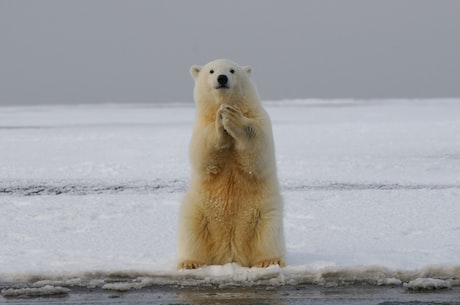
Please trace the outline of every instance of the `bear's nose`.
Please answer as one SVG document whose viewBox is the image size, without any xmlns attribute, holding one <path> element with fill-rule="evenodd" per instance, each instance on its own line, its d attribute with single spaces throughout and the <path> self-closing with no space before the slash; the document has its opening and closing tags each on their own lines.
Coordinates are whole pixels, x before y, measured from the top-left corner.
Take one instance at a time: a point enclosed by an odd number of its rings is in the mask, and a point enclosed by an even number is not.
<svg viewBox="0 0 460 305">
<path fill-rule="evenodd" d="M 219 75 L 217 79 L 218 83 L 221 85 L 226 85 L 228 81 L 228 79 L 226 75 Z"/>
</svg>

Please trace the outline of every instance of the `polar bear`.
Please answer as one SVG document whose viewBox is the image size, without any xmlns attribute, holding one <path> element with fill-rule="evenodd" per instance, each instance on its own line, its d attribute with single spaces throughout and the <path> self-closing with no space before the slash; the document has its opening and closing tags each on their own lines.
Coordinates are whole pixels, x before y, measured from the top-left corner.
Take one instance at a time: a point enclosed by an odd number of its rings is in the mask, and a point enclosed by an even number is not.
<svg viewBox="0 0 460 305">
<path fill-rule="evenodd" d="M 190 145 L 190 158 L 192 173 L 189 189 L 183 200 L 179 216 L 178 249 L 179 269 L 193 269 L 208 265 L 219 265 L 234 262 L 246 267 L 266 267 L 276 264 L 284 266 L 285 247 L 284 242 L 282 216 L 282 199 L 280 194 L 275 161 L 274 146 L 270 119 L 261 104 L 255 86 L 250 78 L 252 70 L 250 67 L 241 67 L 230 60 L 214 60 L 202 67 L 192 65 L 190 72 L 195 81 L 194 95 L 196 107 L 196 117 Z"/>
</svg>

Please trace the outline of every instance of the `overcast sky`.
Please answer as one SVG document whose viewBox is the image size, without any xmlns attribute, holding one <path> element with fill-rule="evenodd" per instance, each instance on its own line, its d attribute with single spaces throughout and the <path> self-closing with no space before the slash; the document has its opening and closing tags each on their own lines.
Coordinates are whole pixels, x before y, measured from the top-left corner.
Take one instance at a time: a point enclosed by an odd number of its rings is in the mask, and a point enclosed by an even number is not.
<svg viewBox="0 0 460 305">
<path fill-rule="evenodd" d="M 460 1 L 427 0 L 361 0 L 274 1 L 268 0 L 195 1 L 99 0 L 0 0 L 0 104 L 114 103 L 192 102 L 193 81 L 188 71 L 192 64 L 203 64 L 217 58 L 229 58 L 243 65 L 251 65 L 254 70 L 253 76 L 263 100 L 303 98 L 411 98 L 460 97 Z"/>
</svg>

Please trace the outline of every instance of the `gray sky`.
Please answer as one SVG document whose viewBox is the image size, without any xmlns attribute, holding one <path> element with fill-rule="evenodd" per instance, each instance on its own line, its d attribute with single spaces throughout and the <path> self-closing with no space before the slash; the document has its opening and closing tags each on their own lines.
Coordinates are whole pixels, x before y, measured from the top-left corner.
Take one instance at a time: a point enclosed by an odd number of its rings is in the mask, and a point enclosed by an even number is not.
<svg viewBox="0 0 460 305">
<path fill-rule="evenodd" d="M 97 0 L 0 0 L 0 105 L 18 104 L 94 103 L 121 102 L 125 103 L 184 102 L 192 101 L 193 81 L 188 71 L 192 64 L 203 64 L 217 58 L 229 58 L 243 65 L 252 65 L 254 78 L 263 100 L 302 98 L 411 98 L 460 97 L 460 1 L 430 0 L 361 0 L 274 1 L 268 0 L 197 1 Z"/>
</svg>

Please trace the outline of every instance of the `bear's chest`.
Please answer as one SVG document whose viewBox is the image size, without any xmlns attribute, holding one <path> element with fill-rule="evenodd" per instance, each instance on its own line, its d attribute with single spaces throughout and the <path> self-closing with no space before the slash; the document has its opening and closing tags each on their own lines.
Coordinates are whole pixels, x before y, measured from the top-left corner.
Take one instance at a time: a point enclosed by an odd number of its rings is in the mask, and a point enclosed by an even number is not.
<svg viewBox="0 0 460 305">
<path fill-rule="evenodd" d="M 228 216 L 235 216 L 240 215 L 249 209 L 258 206 L 261 200 L 262 188 L 259 182 L 253 177 L 243 172 L 239 169 L 234 167 L 224 167 L 219 173 L 212 175 L 202 185 L 202 190 L 205 200 L 206 209 L 217 216 L 221 214 Z"/>
</svg>

